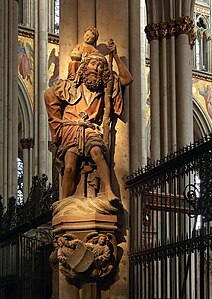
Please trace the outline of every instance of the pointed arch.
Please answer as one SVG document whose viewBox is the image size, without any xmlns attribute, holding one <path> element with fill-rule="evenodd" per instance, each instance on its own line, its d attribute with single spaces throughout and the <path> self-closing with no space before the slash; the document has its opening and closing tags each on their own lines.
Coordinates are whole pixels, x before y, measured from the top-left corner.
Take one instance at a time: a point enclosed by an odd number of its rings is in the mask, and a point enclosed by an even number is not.
<svg viewBox="0 0 212 299">
<path fill-rule="evenodd" d="M 20 116 L 19 124 L 21 121 L 22 127 L 22 138 L 26 138 L 33 137 L 33 112 L 31 103 L 29 95 L 21 79 L 19 77 L 18 79 L 18 98 L 19 114 L 19 118 Z"/>
<path fill-rule="evenodd" d="M 202 107 L 198 101 L 195 97 L 192 97 L 193 105 L 193 132 L 194 138 L 195 140 L 200 139 L 201 139 L 208 134 L 212 132 L 212 122 L 211 122 L 209 117 Z M 147 157 L 151 157 L 151 150 L 150 146 L 151 134 L 151 123 L 149 118 L 146 128 L 146 132 L 147 152 Z"/>
<path fill-rule="evenodd" d="M 32 107 L 29 95 L 24 85 L 22 80 L 18 77 L 18 136 L 18 153 L 17 162 L 22 168 L 22 176 L 19 176 L 18 181 L 18 188 L 17 193 L 19 196 L 19 203 L 20 203 L 27 199 L 29 192 L 32 175 L 32 167 L 33 169 L 32 157 L 33 151 L 32 146 L 34 134 L 34 120 Z"/>
<path fill-rule="evenodd" d="M 195 139 L 199 139 L 212 132 L 212 125 L 208 115 L 205 112 L 198 101 L 193 96 L 193 111 L 194 129 L 194 137 Z"/>
</svg>

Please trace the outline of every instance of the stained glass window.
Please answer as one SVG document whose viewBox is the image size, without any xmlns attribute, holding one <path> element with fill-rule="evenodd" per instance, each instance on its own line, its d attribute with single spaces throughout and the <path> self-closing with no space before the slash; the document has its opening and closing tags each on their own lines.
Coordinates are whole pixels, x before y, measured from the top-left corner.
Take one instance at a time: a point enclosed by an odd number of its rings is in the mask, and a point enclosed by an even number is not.
<svg viewBox="0 0 212 299">
<path fill-rule="evenodd" d="M 209 0 L 196 0 L 196 3 L 200 3 L 209 5 Z"/>
<path fill-rule="evenodd" d="M 209 22 L 208 17 L 203 15 L 204 14 L 197 14 L 196 17 L 195 21 L 196 27 L 196 39 L 195 48 L 194 55 L 195 53 L 194 60 L 194 67 L 198 70 L 206 71 L 210 71 L 209 60 L 209 45 L 210 37 L 209 26 Z"/>
<path fill-rule="evenodd" d="M 23 182 L 24 166 L 23 161 L 19 158 L 17 158 L 17 178 L 18 182 L 17 189 L 17 204 L 23 204 L 24 199 L 23 192 L 23 184 L 24 186 Z"/>
<path fill-rule="evenodd" d="M 59 34 L 59 30 L 60 16 L 60 0 L 54 0 L 54 32 L 55 34 Z"/>
</svg>

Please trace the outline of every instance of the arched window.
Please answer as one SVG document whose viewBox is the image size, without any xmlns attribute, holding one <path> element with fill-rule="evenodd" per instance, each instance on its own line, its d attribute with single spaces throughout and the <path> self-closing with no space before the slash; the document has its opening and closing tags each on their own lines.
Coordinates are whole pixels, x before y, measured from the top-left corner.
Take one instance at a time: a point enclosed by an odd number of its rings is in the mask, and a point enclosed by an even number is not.
<svg viewBox="0 0 212 299">
<path fill-rule="evenodd" d="M 210 42 L 209 25 L 209 21 L 207 17 L 201 14 L 200 15 L 196 15 L 195 26 L 196 24 L 196 42 L 194 54 L 194 66 L 197 70 L 206 71 L 210 71 L 210 60 L 209 62 L 210 53 L 209 40 Z"/>
<path fill-rule="evenodd" d="M 54 32 L 55 34 L 59 34 L 59 30 L 60 16 L 60 0 L 54 0 Z"/>
<path fill-rule="evenodd" d="M 29 28 L 34 29 L 35 27 L 35 1 L 29 0 L 19 0 L 19 8 L 18 21 L 19 25 L 22 25 Z"/>
<path fill-rule="evenodd" d="M 194 136 L 194 140 L 196 140 L 201 139 L 212 131 L 212 126 L 211 124 L 209 115 L 205 113 L 205 112 L 198 101 L 193 96 L 193 120 Z"/>
<path fill-rule="evenodd" d="M 23 0 L 19 0 L 19 10 L 18 21 L 21 26 L 23 23 Z"/>
<path fill-rule="evenodd" d="M 197 2 L 207 5 L 209 5 L 209 1 L 211 0 L 197 0 Z"/>
<path fill-rule="evenodd" d="M 17 187 L 17 204 L 21 205 L 22 203 L 23 205 L 24 199 L 24 194 L 23 190 L 24 184 L 23 180 L 24 174 L 24 165 L 22 160 L 19 156 L 17 159 L 17 178 L 18 182 Z"/>
</svg>

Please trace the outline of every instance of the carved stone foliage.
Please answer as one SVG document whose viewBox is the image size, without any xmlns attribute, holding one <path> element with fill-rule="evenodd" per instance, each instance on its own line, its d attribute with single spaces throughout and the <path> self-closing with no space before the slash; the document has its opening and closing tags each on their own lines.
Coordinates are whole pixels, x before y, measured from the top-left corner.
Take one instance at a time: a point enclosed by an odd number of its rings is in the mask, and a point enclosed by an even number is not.
<svg viewBox="0 0 212 299">
<path fill-rule="evenodd" d="M 196 35 L 194 31 L 194 25 L 193 20 L 189 18 L 191 17 L 186 16 L 178 19 L 171 19 L 168 21 L 164 21 L 156 24 L 152 23 L 153 24 L 148 24 L 145 29 L 146 35 L 149 42 L 156 39 L 169 38 L 173 36 L 177 36 L 181 34 L 187 34 L 189 38 L 189 43 L 192 49 L 196 38 Z"/>
<path fill-rule="evenodd" d="M 117 244 L 116 239 L 113 234 L 108 233 L 106 234 L 100 234 L 96 232 L 92 232 L 85 237 L 83 241 L 77 239 L 74 235 L 70 234 L 65 234 L 57 238 L 57 255 L 60 265 L 60 270 L 69 282 L 71 283 L 79 281 L 82 282 L 96 281 L 104 278 L 113 276 L 117 268 L 116 264 L 117 258 Z"/>
</svg>

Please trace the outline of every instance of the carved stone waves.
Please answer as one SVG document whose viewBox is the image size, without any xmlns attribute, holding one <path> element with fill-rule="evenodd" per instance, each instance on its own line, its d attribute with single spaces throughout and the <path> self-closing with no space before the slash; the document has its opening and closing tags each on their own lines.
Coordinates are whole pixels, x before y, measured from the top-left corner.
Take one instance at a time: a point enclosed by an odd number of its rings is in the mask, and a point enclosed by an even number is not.
<svg viewBox="0 0 212 299">
<path fill-rule="evenodd" d="M 82 215 L 87 215 L 93 213 L 103 214 L 106 215 L 117 214 L 118 210 L 119 209 L 110 204 L 110 202 L 105 198 L 107 197 L 103 194 L 93 198 L 71 196 L 53 203 L 53 217 L 57 217 L 67 215 L 65 216 L 71 215 L 69 216 Z"/>
</svg>

